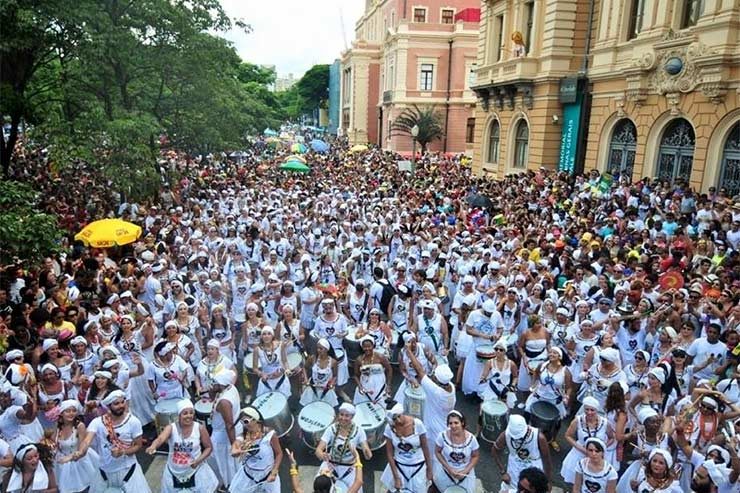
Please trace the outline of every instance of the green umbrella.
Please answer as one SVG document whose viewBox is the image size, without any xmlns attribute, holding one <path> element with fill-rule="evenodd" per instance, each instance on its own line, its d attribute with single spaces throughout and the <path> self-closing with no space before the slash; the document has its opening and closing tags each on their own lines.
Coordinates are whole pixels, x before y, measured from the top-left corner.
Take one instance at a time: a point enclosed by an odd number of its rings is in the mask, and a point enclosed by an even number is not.
<svg viewBox="0 0 740 493">
<path fill-rule="evenodd" d="M 305 173 L 310 172 L 310 167 L 298 161 L 288 161 L 280 166 L 280 170 L 300 172 Z"/>
</svg>

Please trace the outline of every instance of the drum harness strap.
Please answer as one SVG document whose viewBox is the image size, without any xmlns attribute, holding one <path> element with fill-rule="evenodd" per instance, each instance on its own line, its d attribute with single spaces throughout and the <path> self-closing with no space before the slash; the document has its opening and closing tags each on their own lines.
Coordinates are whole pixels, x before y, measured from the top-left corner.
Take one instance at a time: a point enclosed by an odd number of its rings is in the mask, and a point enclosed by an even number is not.
<svg viewBox="0 0 740 493">
<path fill-rule="evenodd" d="M 431 339 L 434 345 L 434 354 L 438 353 L 439 349 L 439 343 L 434 333 L 434 328 L 431 324 L 431 320 L 424 318 L 425 328 L 426 333 Z"/>
<path fill-rule="evenodd" d="M 270 475 L 270 470 L 262 479 L 258 480 L 248 472 L 246 466 L 243 466 L 243 471 L 246 476 L 252 481 L 256 484 L 261 484 L 265 482 L 268 478 Z"/>
<path fill-rule="evenodd" d="M 317 390 L 318 385 L 316 385 L 314 380 L 312 376 L 309 380 L 309 382 L 310 386 L 315 396 L 316 396 L 321 400 L 324 398 L 331 389 L 329 385 L 324 386 L 321 391 L 321 395 L 319 397 L 319 393 Z"/>
<path fill-rule="evenodd" d="M 549 385 L 553 391 L 557 396 L 556 401 L 558 405 L 563 401 L 563 397 L 561 392 L 559 388 L 555 386 L 554 377 L 550 374 L 550 370 L 547 368 L 547 364 L 542 368 L 549 374 L 545 378 L 545 384 Z M 538 393 L 534 392 L 533 394 L 538 400 L 542 398 Z"/>
<path fill-rule="evenodd" d="M 400 466 L 412 468 L 417 468 L 411 474 L 407 476 L 402 467 L 398 467 L 399 472 L 403 477 L 406 482 L 408 482 L 416 476 L 422 469 L 426 463 L 422 461 L 415 464 L 406 464 L 396 461 L 397 466 Z"/>
<path fill-rule="evenodd" d="M 139 463 L 136 463 L 131 466 L 124 476 L 123 479 L 122 483 L 124 484 L 128 482 L 134 474 L 136 467 Z M 101 475 L 104 481 L 110 485 L 108 477 L 106 473 L 101 469 L 99 469 Z M 114 486 L 116 485 L 112 485 L 110 486 Z"/>
<path fill-rule="evenodd" d="M 349 432 L 345 438 L 345 440 L 342 444 L 339 453 L 339 457 L 345 457 L 351 444 L 351 441 L 357 432 L 356 424 L 352 423 Z M 337 436 L 339 436 L 339 426 L 335 427 L 334 437 L 331 443 L 327 445 L 327 449 L 332 449 Z M 354 462 L 348 464 L 331 460 L 329 461 L 332 465 L 347 466 L 355 466 Z M 337 476 L 336 470 L 331 471 L 337 478 L 341 480 L 345 478 L 352 469 L 348 469 L 342 477 Z"/>
<path fill-rule="evenodd" d="M 302 344 L 296 338 L 293 332 L 289 327 L 286 321 L 283 321 L 283 323 L 286 333 L 289 334 L 293 344 L 303 356 L 306 359 L 307 355 Z"/>
</svg>

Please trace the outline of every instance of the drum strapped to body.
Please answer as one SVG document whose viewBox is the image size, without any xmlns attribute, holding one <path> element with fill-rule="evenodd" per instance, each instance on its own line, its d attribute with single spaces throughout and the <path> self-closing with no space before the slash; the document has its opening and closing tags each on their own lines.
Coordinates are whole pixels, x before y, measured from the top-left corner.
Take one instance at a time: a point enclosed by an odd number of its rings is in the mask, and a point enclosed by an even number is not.
<svg viewBox="0 0 740 493">
<path fill-rule="evenodd" d="M 414 387 L 408 383 L 404 392 L 404 412 L 422 420 L 424 419 L 423 415 L 426 396 L 424 390 L 420 387 Z"/>
<path fill-rule="evenodd" d="M 557 407 L 552 403 L 545 401 L 535 401 L 530 408 L 530 424 L 544 433 L 548 440 L 553 440 L 560 420 L 560 413 Z"/>
<path fill-rule="evenodd" d="M 482 426 L 480 432 L 481 438 L 493 444 L 500 434 L 506 428 L 508 420 L 508 408 L 505 402 L 495 399 L 491 399 L 483 402 L 481 408 Z"/>
<path fill-rule="evenodd" d="M 356 413 L 353 419 L 354 423 L 365 431 L 369 447 L 373 450 L 379 449 L 385 445 L 385 441 L 384 432 L 386 424 L 386 412 L 383 406 L 367 401 L 356 405 Z"/>
<path fill-rule="evenodd" d="M 298 418 L 298 423 L 301 433 L 303 442 L 312 449 L 316 449 L 325 430 L 334 422 L 335 416 L 335 411 L 331 405 L 321 401 L 315 401 L 303 407 L 300 412 Z"/>
<path fill-rule="evenodd" d="M 169 424 L 177 422 L 178 418 L 177 404 L 179 400 L 177 399 L 169 399 L 165 400 L 158 400 L 155 406 L 155 411 L 156 415 L 155 418 L 156 428 L 158 435 Z"/>
<path fill-rule="evenodd" d="M 290 432 L 294 423 L 294 418 L 289 409 L 286 396 L 278 392 L 268 392 L 259 396 L 253 401 L 252 406 L 260 412 L 264 420 L 265 424 L 274 429 L 278 437 L 281 438 Z"/>
</svg>

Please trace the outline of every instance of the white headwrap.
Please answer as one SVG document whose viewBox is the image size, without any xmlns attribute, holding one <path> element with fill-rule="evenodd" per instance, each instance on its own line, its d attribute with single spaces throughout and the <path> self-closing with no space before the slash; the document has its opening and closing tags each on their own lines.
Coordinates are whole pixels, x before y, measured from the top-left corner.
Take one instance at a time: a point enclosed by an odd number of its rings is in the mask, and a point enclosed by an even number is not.
<svg viewBox="0 0 740 493">
<path fill-rule="evenodd" d="M 126 400 L 126 395 L 124 391 L 120 390 L 115 390 L 105 397 L 102 402 L 104 406 L 108 407 L 118 400 L 122 399 Z"/>
<path fill-rule="evenodd" d="M 78 413 L 82 412 L 82 407 L 78 400 L 72 399 L 68 399 L 61 402 L 59 406 L 60 412 L 63 412 L 69 409 L 76 409 Z"/>
<path fill-rule="evenodd" d="M 649 460 L 652 460 L 653 457 L 658 454 L 662 456 L 667 464 L 667 468 L 670 469 L 673 465 L 673 459 L 671 455 L 667 450 L 660 448 L 654 448 L 649 455 Z"/>
<path fill-rule="evenodd" d="M 194 409 L 193 403 L 188 399 L 184 399 L 177 402 L 177 411 L 178 415 L 182 413 L 184 411 L 188 409 Z"/>
</svg>

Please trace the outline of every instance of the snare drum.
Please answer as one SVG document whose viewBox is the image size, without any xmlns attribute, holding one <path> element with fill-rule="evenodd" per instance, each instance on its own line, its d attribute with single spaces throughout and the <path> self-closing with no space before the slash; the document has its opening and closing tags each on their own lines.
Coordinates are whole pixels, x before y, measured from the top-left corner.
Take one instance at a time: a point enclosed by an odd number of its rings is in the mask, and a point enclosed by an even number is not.
<svg viewBox="0 0 740 493">
<path fill-rule="evenodd" d="M 198 421 L 207 427 L 211 427 L 211 418 L 214 402 L 206 399 L 202 399 L 195 403 L 194 407 L 196 420 Z"/>
<path fill-rule="evenodd" d="M 289 410 L 288 403 L 286 396 L 278 392 L 268 392 L 257 397 L 251 405 L 260 412 L 264 420 L 264 423 L 274 429 L 279 438 L 281 438 L 290 432 L 294 423 L 294 418 Z"/>
<path fill-rule="evenodd" d="M 495 442 L 501 432 L 505 430 L 508 419 L 508 408 L 504 402 L 495 399 L 491 399 L 483 402 L 481 406 L 482 420 L 482 427 L 480 433 L 481 438 L 491 443 Z"/>
<path fill-rule="evenodd" d="M 166 426 L 171 423 L 177 422 L 178 418 L 177 404 L 179 400 L 177 399 L 169 399 L 167 400 L 158 400 L 155 406 L 155 412 L 156 414 L 155 419 L 157 434 L 161 433 Z"/>
<path fill-rule="evenodd" d="M 352 364 L 361 353 L 361 347 L 356 335 L 357 330 L 357 326 L 352 325 L 347 327 L 347 334 L 344 340 L 344 347 L 346 351 L 346 354 L 349 360 Z"/>
<path fill-rule="evenodd" d="M 324 432 L 333 422 L 335 418 L 335 412 L 332 406 L 322 401 L 315 401 L 302 408 L 298 417 L 298 424 L 301 431 L 303 442 L 312 449 L 316 449 Z"/>
<path fill-rule="evenodd" d="M 555 432 L 560 418 L 560 413 L 557 407 L 552 403 L 545 401 L 535 401 L 530 408 L 530 424 L 542 431 L 549 440 L 554 439 Z"/>
<path fill-rule="evenodd" d="M 366 432 L 369 447 L 373 450 L 379 449 L 385 445 L 385 441 L 384 432 L 386 424 L 386 412 L 383 406 L 368 401 L 356 404 L 356 413 L 352 421 Z"/>
<path fill-rule="evenodd" d="M 483 361 L 493 359 L 495 356 L 494 345 L 490 344 L 483 344 L 485 345 L 480 345 L 476 347 L 476 353 L 477 359 Z"/>
<path fill-rule="evenodd" d="M 411 385 L 407 384 L 404 394 L 404 412 L 422 420 L 424 419 L 423 415 L 425 399 L 425 392 L 420 386 L 415 388 Z"/>
<path fill-rule="evenodd" d="M 286 356 L 288 367 L 288 371 L 291 376 L 302 366 L 303 362 L 303 356 L 299 353 L 291 353 Z"/>
<path fill-rule="evenodd" d="M 468 493 L 468 490 L 458 485 L 452 485 L 445 489 L 443 493 Z"/>
</svg>

